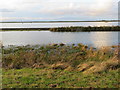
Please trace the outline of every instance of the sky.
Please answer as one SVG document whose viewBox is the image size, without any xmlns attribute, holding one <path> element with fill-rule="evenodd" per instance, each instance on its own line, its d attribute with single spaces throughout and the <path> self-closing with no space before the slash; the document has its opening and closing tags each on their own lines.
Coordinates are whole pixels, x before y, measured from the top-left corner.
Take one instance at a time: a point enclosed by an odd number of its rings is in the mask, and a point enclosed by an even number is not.
<svg viewBox="0 0 120 90">
<path fill-rule="evenodd" d="M 68 20 L 66 21 L 75 20 L 109 20 L 118 19 L 118 4 L 119 0 L 0 0 L 0 21 L 22 21 L 20 20 L 27 21 L 63 21 Z"/>
</svg>

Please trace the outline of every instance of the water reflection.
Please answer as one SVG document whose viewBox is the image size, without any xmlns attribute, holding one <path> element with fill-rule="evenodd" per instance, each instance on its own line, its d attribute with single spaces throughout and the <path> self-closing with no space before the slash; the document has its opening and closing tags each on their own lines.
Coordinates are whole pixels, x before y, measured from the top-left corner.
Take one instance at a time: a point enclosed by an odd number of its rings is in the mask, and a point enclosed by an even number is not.
<svg viewBox="0 0 120 90">
<path fill-rule="evenodd" d="M 71 44 L 75 43 L 73 44 L 82 43 L 88 45 L 94 46 L 95 47 L 106 46 L 113 45 L 117 45 L 118 43 L 118 32 L 58 32 L 42 31 L 9 31 L 7 32 L 0 32 L 1 35 L 2 33 L 2 38 L 4 39 L 0 39 L 3 41 L 3 45 L 29 45 L 27 44 L 34 45 L 38 44 L 40 45 L 44 45 L 54 43 L 60 43 Z"/>
<path fill-rule="evenodd" d="M 93 35 L 92 33 L 90 37 L 91 41 L 92 43 L 93 41 L 93 45 L 96 47 L 107 46 L 113 45 L 114 42 L 114 45 L 118 45 L 118 32 L 95 32 Z M 111 41 L 112 39 L 112 43 Z"/>
<path fill-rule="evenodd" d="M 116 25 L 110 22 L 96 22 L 98 23 L 93 23 L 93 26 L 107 26 Z"/>
<path fill-rule="evenodd" d="M 0 33 L 0 50 L 2 45 L 3 44 L 2 39 L 2 33 Z"/>
</svg>

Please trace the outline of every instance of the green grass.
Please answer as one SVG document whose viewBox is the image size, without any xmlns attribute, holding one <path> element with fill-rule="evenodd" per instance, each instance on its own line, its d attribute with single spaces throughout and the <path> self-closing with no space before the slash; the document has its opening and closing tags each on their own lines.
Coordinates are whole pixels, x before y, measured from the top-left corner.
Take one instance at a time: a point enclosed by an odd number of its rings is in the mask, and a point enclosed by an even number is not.
<svg viewBox="0 0 120 90">
<path fill-rule="evenodd" d="M 119 50 L 118 46 L 112 46 L 96 49 L 92 47 L 89 48 L 88 46 L 82 44 L 74 45 L 66 45 L 62 43 L 60 44 L 55 44 L 43 46 L 35 45 L 37 46 L 28 46 L 30 45 L 24 46 L 11 46 L 7 48 L 6 47 L 2 47 L 3 60 L 2 61 L 3 70 L 2 74 L 3 80 L 2 85 L 3 83 L 3 88 L 54 88 L 83 88 L 87 88 L 91 87 L 96 88 L 118 88 L 120 83 L 119 76 L 118 71 L 119 73 L 120 67 L 120 63 L 118 63 L 118 50 Z"/>
<path fill-rule="evenodd" d="M 80 72 L 76 71 L 65 71 L 61 70 L 43 69 L 30 69 L 26 68 L 28 69 L 22 69 L 18 70 L 14 69 L 8 70 L 3 70 L 3 88 L 35 88 L 50 88 L 54 85 L 56 85 L 56 88 L 87 88 L 91 87 L 96 88 L 118 88 L 120 83 L 118 77 L 119 77 L 118 70 L 112 70 L 105 72 L 103 72 L 99 74 L 90 74 L 86 75 Z"/>
</svg>

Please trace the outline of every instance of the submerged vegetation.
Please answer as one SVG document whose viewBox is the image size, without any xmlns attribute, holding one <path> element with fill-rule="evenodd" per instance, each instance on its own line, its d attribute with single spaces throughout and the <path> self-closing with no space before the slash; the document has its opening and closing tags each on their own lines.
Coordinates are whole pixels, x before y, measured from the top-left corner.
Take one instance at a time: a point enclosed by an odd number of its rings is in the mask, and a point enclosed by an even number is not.
<svg viewBox="0 0 120 90">
<path fill-rule="evenodd" d="M 84 27 L 80 26 L 77 26 L 73 27 L 65 27 L 51 28 L 4 28 L 0 29 L 0 31 L 40 31 L 45 30 L 55 32 L 77 32 L 88 31 L 86 32 L 95 31 L 120 31 L 120 26 L 99 26 L 101 27 L 96 26 L 92 27 L 90 26 Z"/>
<path fill-rule="evenodd" d="M 118 88 L 120 83 L 118 79 L 119 73 L 118 75 L 118 70 L 120 70 L 120 65 L 118 62 L 118 52 L 119 48 L 118 46 L 104 47 L 97 49 L 82 44 L 74 45 L 66 45 L 62 43 L 60 44 L 55 44 L 43 46 L 35 45 L 37 46 L 28 46 L 30 45 L 24 46 L 15 46 L 3 47 L 2 54 L 3 52 L 3 61 L 2 59 L 3 67 L 3 88 L 11 88 L 9 87 L 18 88 L 68 88 L 79 88 L 83 87 L 90 88 L 88 87 L 113 88 Z"/>
</svg>

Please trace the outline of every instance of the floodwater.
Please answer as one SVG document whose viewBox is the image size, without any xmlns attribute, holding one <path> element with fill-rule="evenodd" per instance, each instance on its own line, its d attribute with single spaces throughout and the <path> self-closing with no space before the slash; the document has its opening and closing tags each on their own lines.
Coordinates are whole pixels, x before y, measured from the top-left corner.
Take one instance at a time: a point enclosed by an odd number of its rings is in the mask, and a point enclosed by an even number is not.
<svg viewBox="0 0 120 90">
<path fill-rule="evenodd" d="M 120 38 L 119 40 L 119 36 L 118 38 L 119 32 L 59 32 L 41 31 L 4 31 L 6 32 L 2 31 L 4 32 L 0 32 L 0 40 L 5 46 L 10 45 L 37 45 L 35 44 L 44 45 L 48 44 L 57 43 L 73 44 L 82 43 L 91 46 L 98 47 L 105 46 L 118 45 Z M 68 23 L 64 22 L 59 23 L 4 23 L 0 24 L 0 28 L 45 28 L 60 27 L 77 26 L 117 26 L 118 24 L 118 22 L 107 22 L 109 23 L 103 22 L 66 22 Z"/>
<path fill-rule="evenodd" d="M 3 43 L 4 46 L 11 45 L 34 45 L 38 44 L 41 45 L 45 45 L 54 43 L 58 43 L 73 44 L 73 43 L 75 44 L 82 43 L 86 45 L 97 47 L 105 46 L 118 45 L 119 42 L 117 41 L 119 40 L 118 36 L 119 32 L 58 32 L 42 31 L 6 31 L 4 32 L 0 32 L 0 35 L 1 33 L 2 37 L 0 37 L 0 39 Z"/>
</svg>

